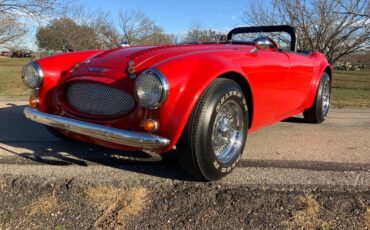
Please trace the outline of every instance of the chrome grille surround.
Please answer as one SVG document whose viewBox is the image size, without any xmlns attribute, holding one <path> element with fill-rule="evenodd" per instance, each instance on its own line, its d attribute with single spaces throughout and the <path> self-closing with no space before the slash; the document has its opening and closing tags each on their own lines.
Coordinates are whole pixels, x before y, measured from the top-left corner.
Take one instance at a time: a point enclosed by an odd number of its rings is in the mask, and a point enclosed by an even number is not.
<svg viewBox="0 0 370 230">
<path fill-rule="evenodd" d="M 67 102 L 73 109 L 77 111 L 88 115 L 109 117 L 116 116 L 126 113 L 133 109 L 135 102 L 134 98 L 124 90 L 99 83 L 95 82 L 83 81 L 72 83 L 65 87 L 65 98 Z"/>
</svg>

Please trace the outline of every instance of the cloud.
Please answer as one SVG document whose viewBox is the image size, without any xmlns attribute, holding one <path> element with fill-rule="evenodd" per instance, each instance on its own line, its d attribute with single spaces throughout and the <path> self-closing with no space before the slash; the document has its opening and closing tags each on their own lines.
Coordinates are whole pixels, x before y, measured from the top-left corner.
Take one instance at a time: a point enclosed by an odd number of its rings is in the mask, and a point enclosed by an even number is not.
<svg viewBox="0 0 370 230">
<path fill-rule="evenodd" d="M 235 20 L 239 17 L 235 15 L 234 15 L 230 18 L 233 20 Z"/>
</svg>

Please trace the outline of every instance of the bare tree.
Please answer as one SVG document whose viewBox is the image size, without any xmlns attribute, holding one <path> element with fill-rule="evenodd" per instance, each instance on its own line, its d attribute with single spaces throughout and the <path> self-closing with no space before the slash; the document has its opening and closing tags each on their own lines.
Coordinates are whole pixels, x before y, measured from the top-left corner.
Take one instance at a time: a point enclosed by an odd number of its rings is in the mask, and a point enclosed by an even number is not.
<svg viewBox="0 0 370 230">
<path fill-rule="evenodd" d="M 0 15 L 0 45 L 3 45 L 10 42 L 15 40 L 25 35 L 27 31 L 25 27 L 20 23 L 18 22 L 16 18 L 9 15 Z"/>
<path fill-rule="evenodd" d="M 200 23 L 193 23 L 193 24 L 186 34 L 184 41 L 186 43 L 198 43 L 215 42 L 219 40 L 221 36 L 221 33 L 211 29 L 204 29 Z"/>
<path fill-rule="evenodd" d="M 339 11 L 334 13 L 341 14 L 353 15 L 366 18 L 370 19 L 370 9 L 369 2 L 364 1 L 364 2 L 359 1 L 358 0 L 356 5 L 350 5 L 353 3 L 350 1 L 336 0 L 336 1 L 341 7 L 343 11 Z M 364 7 L 363 10 L 358 10 L 359 7 Z"/>
<path fill-rule="evenodd" d="M 126 42 L 131 45 L 156 45 L 173 43 L 173 36 L 165 33 L 161 27 L 160 27 L 140 10 L 128 11 L 119 11 L 118 14 L 119 22 L 118 26 L 114 23 L 111 17 L 111 12 L 99 10 L 90 10 L 83 7 L 75 7 L 69 13 L 74 20 L 79 24 L 88 26 L 94 29 L 97 36 L 98 42 L 100 48 L 111 48 L 116 47 L 123 42 Z"/>
<path fill-rule="evenodd" d="M 298 45 L 300 49 L 313 50 L 323 52 L 331 63 L 333 63 L 344 56 L 370 48 L 370 37 L 369 0 L 272 0 L 267 2 L 249 5 L 244 12 L 243 17 L 244 22 L 249 24 L 260 25 L 286 24 L 293 25 L 297 28 L 298 38 L 299 36 Z"/>
<path fill-rule="evenodd" d="M 57 0 L 0 0 L 0 45 L 7 43 L 13 42 L 25 35 L 27 32 L 26 26 L 23 19 L 26 18 L 38 19 L 43 16 L 48 15 L 58 9 L 63 5 L 65 1 Z"/>
<path fill-rule="evenodd" d="M 148 35 L 145 37 L 143 37 L 139 43 L 143 45 L 166 45 L 174 43 L 174 39 L 175 39 L 174 35 L 170 34 L 166 34 L 161 27 L 155 25 L 152 29 L 152 32 Z"/>
<path fill-rule="evenodd" d="M 162 28 L 155 24 L 156 23 L 147 16 L 140 10 L 133 11 L 119 11 L 119 28 L 122 33 L 122 40 L 126 42 L 131 45 L 142 45 L 147 44 L 156 45 L 161 44 L 172 43 L 172 37 L 164 33 Z"/>
<path fill-rule="evenodd" d="M 122 11 L 119 12 L 120 28 L 121 29 L 123 33 L 123 37 L 126 42 L 130 44 L 136 44 L 140 43 L 140 40 L 145 37 L 152 33 L 153 28 L 155 25 L 154 21 L 153 21 L 145 15 L 142 11 L 138 10 L 136 11 L 130 11 L 132 12 L 124 11 L 126 12 Z"/>
<path fill-rule="evenodd" d="M 105 11 L 101 9 L 92 9 L 87 7 L 83 5 L 72 4 L 65 8 L 63 15 L 64 18 L 71 18 L 77 24 L 81 26 L 87 26 L 91 28 L 95 31 L 97 42 L 97 48 L 111 48 L 116 47 L 120 44 L 122 39 L 118 31 L 116 26 L 111 18 L 111 11 Z"/>
<path fill-rule="evenodd" d="M 339 61 L 349 62 L 359 65 L 359 66 L 370 67 L 370 50 L 366 52 L 363 52 L 350 54 Z"/>
<path fill-rule="evenodd" d="M 113 48 L 119 46 L 122 41 L 121 35 L 119 33 L 115 25 L 111 19 L 110 17 L 110 13 L 108 12 L 100 12 L 100 14 L 95 14 L 95 17 L 91 17 L 94 19 L 91 23 L 90 21 L 90 27 L 93 28 L 97 35 L 98 42 L 101 48 Z"/>
<path fill-rule="evenodd" d="M 0 14 L 13 15 L 23 16 L 25 15 L 33 17 L 37 17 L 42 16 L 49 13 L 62 6 L 61 1 L 57 0 L 0 0 Z"/>
</svg>

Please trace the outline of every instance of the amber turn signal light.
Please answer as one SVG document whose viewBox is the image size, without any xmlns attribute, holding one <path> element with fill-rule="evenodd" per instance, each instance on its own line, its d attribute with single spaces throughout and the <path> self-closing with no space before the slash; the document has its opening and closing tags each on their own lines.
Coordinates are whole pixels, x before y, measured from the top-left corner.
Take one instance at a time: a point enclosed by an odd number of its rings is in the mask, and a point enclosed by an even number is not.
<svg viewBox="0 0 370 230">
<path fill-rule="evenodd" d="M 37 97 L 31 96 L 30 95 L 29 102 L 30 107 L 35 108 L 37 108 L 39 105 L 39 99 Z"/>
<path fill-rule="evenodd" d="M 149 119 L 145 121 L 144 124 L 144 130 L 149 132 L 153 132 L 157 130 L 158 128 L 158 122 L 154 120 L 150 119 Z"/>
</svg>

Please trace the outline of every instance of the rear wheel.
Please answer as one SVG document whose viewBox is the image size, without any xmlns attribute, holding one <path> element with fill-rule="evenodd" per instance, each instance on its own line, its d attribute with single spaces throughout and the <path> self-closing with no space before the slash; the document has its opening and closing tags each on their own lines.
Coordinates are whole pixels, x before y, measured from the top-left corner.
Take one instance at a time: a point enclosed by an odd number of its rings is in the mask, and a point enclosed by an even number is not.
<svg viewBox="0 0 370 230">
<path fill-rule="evenodd" d="M 305 119 L 306 120 L 311 123 L 319 123 L 323 122 L 326 118 L 329 111 L 330 106 L 331 94 L 331 82 L 330 77 L 328 73 L 324 72 L 320 81 L 316 94 L 315 100 L 313 104 L 309 109 L 305 110 L 303 114 Z"/>
<path fill-rule="evenodd" d="M 242 154 L 247 136 L 248 120 L 248 114 L 246 100 L 240 87 L 237 83 L 231 80 L 222 78 L 214 80 L 203 94 L 192 112 L 187 124 L 177 145 L 180 163 L 185 170 L 194 177 L 203 181 L 208 181 L 217 180 L 223 177 L 229 173 L 234 169 Z"/>
</svg>

